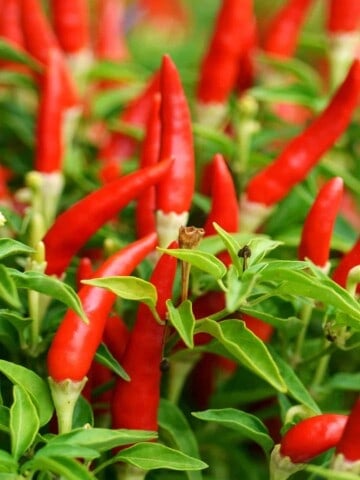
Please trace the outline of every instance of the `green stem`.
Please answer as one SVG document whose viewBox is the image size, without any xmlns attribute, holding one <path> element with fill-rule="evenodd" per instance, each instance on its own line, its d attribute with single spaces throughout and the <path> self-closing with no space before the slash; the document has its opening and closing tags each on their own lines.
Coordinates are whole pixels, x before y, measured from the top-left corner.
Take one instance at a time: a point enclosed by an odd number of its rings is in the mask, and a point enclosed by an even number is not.
<svg viewBox="0 0 360 480">
<path fill-rule="evenodd" d="M 147 473 L 147 471 L 139 468 L 135 466 L 126 464 L 126 465 L 123 464 L 118 467 L 117 472 L 117 480 L 144 480 Z"/>
<path fill-rule="evenodd" d="M 303 347 L 311 318 L 313 307 L 313 303 L 307 303 L 303 305 L 300 314 L 300 318 L 302 321 L 302 326 L 299 334 L 297 339 L 293 361 L 293 365 L 295 366 L 299 364 L 301 360 Z"/>
</svg>

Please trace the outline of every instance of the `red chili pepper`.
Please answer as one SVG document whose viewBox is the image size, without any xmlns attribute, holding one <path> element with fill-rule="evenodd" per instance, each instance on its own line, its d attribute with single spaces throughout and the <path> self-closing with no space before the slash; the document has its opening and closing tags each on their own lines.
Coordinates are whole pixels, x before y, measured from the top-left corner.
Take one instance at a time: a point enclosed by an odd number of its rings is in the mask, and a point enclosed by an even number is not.
<svg viewBox="0 0 360 480">
<path fill-rule="evenodd" d="M 205 235 L 212 235 L 217 233 L 213 225 L 214 222 L 218 223 L 223 229 L 230 233 L 238 231 L 239 215 L 239 207 L 238 200 L 233 178 L 224 158 L 221 154 L 216 154 L 213 159 L 211 165 L 211 197 L 212 201 L 211 208 L 204 225 Z"/>
<path fill-rule="evenodd" d="M 357 31 L 360 25 L 360 2 L 357 0 L 328 0 L 327 4 L 328 8 L 327 21 L 327 25 L 328 31 L 334 34 Z"/>
<path fill-rule="evenodd" d="M 313 0 L 288 0 L 280 9 L 270 23 L 267 33 L 264 40 L 264 49 L 268 54 L 284 57 L 290 57 L 294 54 L 298 41 L 298 39 L 301 29 Z"/>
<path fill-rule="evenodd" d="M 226 102 L 231 92 L 235 85 L 239 68 L 239 61 L 248 43 L 249 32 L 254 28 L 253 4 L 252 0 L 223 0 L 220 7 L 208 49 L 201 65 L 200 74 L 197 90 L 197 100 L 203 104 L 215 103 L 222 104 Z"/>
<path fill-rule="evenodd" d="M 115 0 L 98 0 L 97 11 L 97 28 L 94 49 L 96 57 L 100 59 L 115 61 L 119 61 L 123 60 L 129 56 L 129 54 L 121 27 L 123 22 L 124 10 L 122 3 Z"/>
<path fill-rule="evenodd" d="M 62 79 L 62 63 L 61 54 L 58 49 L 52 49 L 49 55 L 49 59 L 45 68 L 37 119 L 35 169 L 40 172 L 45 173 L 60 172 L 62 169 L 62 164 L 64 151 L 63 138 L 64 89 L 64 85 Z"/>
<path fill-rule="evenodd" d="M 15 46 L 24 47 L 24 37 L 23 32 L 21 26 L 21 7 L 20 0 L 7 0 L 0 5 L 1 12 L 0 19 L 0 37 L 10 42 Z"/>
<path fill-rule="evenodd" d="M 90 279 L 93 275 L 93 271 L 94 272 L 91 259 L 88 257 L 81 257 L 79 261 L 76 274 L 76 282 L 77 288 L 78 290 L 81 286 L 81 281 L 86 279 Z"/>
<path fill-rule="evenodd" d="M 186 224 L 195 188 L 195 173 L 194 150 L 190 112 L 178 72 L 175 65 L 168 55 L 164 55 L 161 69 L 161 107 L 160 111 L 161 125 L 161 135 L 160 158 L 173 158 L 174 162 L 167 174 L 157 186 L 156 195 L 157 221 L 160 245 L 166 246 L 178 236 L 179 226 Z M 170 218 L 174 221 L 170 225 Z"/>
<path fill-rule="evenodd" d="M 325 267 L 329 259 L 330 245 L 334 226 L 337 215 L 340 209 L 343 193 L 343 180 L 339 177 L 335 177 L 324 184 L 318 193 L 307 215 L 303 226 L 300 244 L 298 254 L 300 260 L 307 258 L 320 267 Z"/>
<path fill-rule="evenodd" d="M 344 288 L 346 287 L 347 278 L 350 270 L 354 267 L 360 264 L 360 239 L 358 239 L 351 249 L 351 250 L 346 253 L 341 259 L 339 263 L 335 269 L 332 274 L 332 279 L 337 283 Z"/>
<path fill-rule="evenodd" d="M 61 275 L 66 269 L 72 258 L 93 234 L 105 223 L 111 219 L 126 205 L 144 190 L 161 179 L 171 166 L 172 161 L 163 161 L 155 165 L 130 174 L 105 185 L 82 199 L 58 216 L 51 228 L 47 232 L 44 238 L 47 266 L 46 272 L 50 275 Z"/>
<path fill-rule="evenodd" d="M 359 441 L 360 435 L 360 398 L 358 398 L 353 407 L 351 411 L 346 424 L 342 435 L 337 445 L 336 450 L 336 454 L 342 454 L 345 461 L 354 462 L 360 460 L 360 445 Z"/>
<path fill-rule="evenodd" d="M 360 89 L 360 60 L 355 60 L 352 65 L 345 80 L 339 88 L 324 111 L 297 137 L 290 141 L 278 158 L 252 178 L 246 188 L 246 197 L 249 202 L 258 203 L 270 206 L 283 199 L 294 186 L 305 178 L 308 173 L 320 160 L 323 154 L 332 147 L 335 142 L 346 129 L 351 119 L 353 112 L 358 104 Z"/>
<path fill-rule="evenodd" d="M 99 152 L 99 159 L 105 163 L 101 174 L 102 181 L 109 181 L 114 179 L 114 172 L 117 177 L 120 173 L 121 162 L 130 157 L 134 154 L 138 145 L 138 141 L 131 137 L 123 133 L 113 132 Z M 125 109 L 121 115 L 120 120 L 133 126 L 138 127 L 145 127 L 153 99 L 153 95 L 159 91 L 160 80 L 160 76 L 157 71 L 151 78 L 147 85 L 140 95 L 131 102 Z"/>
<path fill-rule="evenodd" d="M 107 319 L 103 335 L 103 340 L 105 344 L 108 348 L 111 353 L 118 362 L 121 363 L 123 358 L 124 353 L 128 342 L 130 333 L 128 328 L 126 324 L 122 318 L 118 315 L 110 315 Z"/>
<path fill-rule="evenodd" d="M 22 7 L 21 14 L 22 30 L 23 28 L 26 49 L 34 58 L 44 65 L 48 64 L 50 56 L 50 52 L 54 49 L 61 51 L 60 46 L 48 20 L 41 8 L 38 0 L 22 0 L 21 7 Z M 75 85 L 62 54 L 62 80 L 67 87 L 63 89 L 68 93 L 64 100 L 68 108 L 78 104 L 79 100 Z"/>
<path fill-rule="evenodd" d="M 105 325 L 112 307 L 116 298 L 115 294 L 105 289 L 88 285 L 84 285 L 80 290 L 78 294 L 89 323 L 87 324 L 72 310 L 68 310 L 56 333 L 49 350 L 47 360 L 49 374 L 54 381 L 59 382 L 68 379 L 76 382 L 81 380 L 86 376 L 97 349 L 102 339 Z M 155 233 L 134 242 L 110 257 L 94 273 L 94 277 L 129 275 L 144 258 L 155 248 L 157 240 Z"/>
<path fill-rule="evenodd" d="M 258 46 L 258 34 L 257 25 L 254 21 L 251 29 L 249 29 L 248 36 L 244 40 L 244 49 L 241 56 L 239 60 L 239 64 L 236 82 L 235 86 L 236 91 L 239 95 L 254 85 L 254 82 L 256 74 L 255 58 L 256 50 Z"/>
<path fill-rule="evenodd" d="M 160 389 L 161 373 L 160 364 L 163 358 L 164 325 L 157 323 L 148 307 L 144 304 L 140 304 L 134 326 L 131 332 L 128 344 L 122 360 L 122 366 L 129 375 L 131 380 L 127 382 L 119 378 L 116 384 L 112 404 L 113 427 L 157 431 L 158 427 L 157 418 L 160 395 Z M 172 297 L 172 292 L 177 263 L 174 257 L 165 254 L 160 257 L 149 280 L 157 289 L 158 297 L 156 308 L 159 317 L 164 320 L 166 313 L 166 301 Z"/>
<path fill-rule="evenodd" d="M 62 48 L 65 52 L 70 54 L 78 52 L 89 47 L 90 40 L 89 35 L 89 21 L 88 2 L 85 0 L 51 0 L 51 7 L 53 15 L 53 24 L 57 38 Z"/>
<path fill-rule="evenodd" d="M 148 23 L 153 23 L 158 29 L 172 29 L 173 33 L 176 26 L 182 27 L 186 27 L 189 21 L 188 14 L 182 1 L 180 0 L 173 0 L 169 2 L 168 0 L 138 0 L 137 2 L 140 12 Z"/>
<path fill-rule="evenodd" d="M 293 463 L 304 463 L 323 453 L 337 445 L 343 433 L 348 417 L 347 415 L 333 414 L 320 414 L 301 421 L 287 431 L 281 441 L 280 451 L 281 455 L 289 457 Z"/>
<path fill-rule="evenodd" d="M 149 116 L 144 140 L 142 146 L 140 158 L 140 168 L 142 168 L 156 164 L 159 160 L 161 127 L 160 120 L 160 110 L 161 98 L 160 94 L 154 94 L 153 103 Z M 137 236 L 141 237 L 149 233 L 156 231 L 155 209 L 156 205 L 155 200 L 155 187 L 150 187 L 138 197 L 135 214 L 136 220 L 136 226 Z"/>
</svg>

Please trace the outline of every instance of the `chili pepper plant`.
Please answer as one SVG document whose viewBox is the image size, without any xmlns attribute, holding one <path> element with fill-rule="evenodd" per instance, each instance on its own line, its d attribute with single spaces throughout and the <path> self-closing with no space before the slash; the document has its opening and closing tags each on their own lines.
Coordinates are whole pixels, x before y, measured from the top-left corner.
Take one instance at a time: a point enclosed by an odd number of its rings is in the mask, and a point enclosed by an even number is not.
<svg viewBox="0 0 360 480">
<path fill-rule="evenodd" d="M 360 384 L 360 133 L 360 0 L 205 0 L 199 3 L 188 0 L 0 0 L 0 480 L 96 480 L 250 480 L 321 479 L 354 480 L 360 476 L 359 402 Z"/>
</svg>

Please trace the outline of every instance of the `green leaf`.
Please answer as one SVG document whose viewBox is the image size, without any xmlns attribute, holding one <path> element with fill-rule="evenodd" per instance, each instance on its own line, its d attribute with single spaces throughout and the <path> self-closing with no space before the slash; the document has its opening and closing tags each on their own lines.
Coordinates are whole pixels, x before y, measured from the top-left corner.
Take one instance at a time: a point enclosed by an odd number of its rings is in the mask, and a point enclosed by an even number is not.
<svg viewBox="0 0 360 480">
<path fill-rule="evenodd" d="M 184 261 L 197 268 L 207 273 L 208 273 L 216 279 L 219 280 L 225 276 L 227 269 L 223 263 L 213 255 L 203 251 L 198 250 L 184 249 L 166 249 L 157 247 L 159 251 L 169 254 L 182 261 Z"/>
<path fill-rule="evenodd" d="M 74 429 L 78 428 L 82 428 L 86 425 L 94 425 L 94 416 L 92 407 L 88 401 L 81 395 L 80 395 L 75 405 L 72 421 L 72 428 Z"/>
<path fill-rule="evenodd" d="M 218 224 L 214 223 L 214 227 L 217 232 L 221 238 L 226 248 L 230 255 L 233 266 L 234 265 L 239 277 L 243 270 L 243 260 L 237 255 L 240 249 L 240 245 L 236 240 L 233 235 L 230 234 L 220 227 Z"/>
<path fill-rule="evenodd" d="M 37 455 L 30 461 L 25 463 L 22 467 L 22 472 L 30 471 L 33 472 L 42 471 L 47 472 L 51 472 L 69 480 L 95 480 L 96 477 L 83 465 L 77 461 L 73 459 L 62 456 L 57 457 L 51 456 L 52 457 Z"/>
<path fill-rule="evenodd" d="M 48 444 L 38 450 L 36 454 L 36 458 L 45 457 L 54 457 L 81 458 L 87 460 L 91 460 L 99 457 L 100 453 L 95 449 L 91 449 L 87 447 L 77 445 L 57 444 Z"/>
<path fill-rule="evenodd" d="M 179 451 L 170 448 L 158 443 L 139 443 L 122 451 L 116 455 L 115 460 L 125 462 L 147 471 L 154 469 L 164 469 L 184 471 L 193 470 L 200 470 L 207 468 L 207 464 L 196 458 L 194 458 Z"/>
<path fill-rule="evenodd" d="M 224 353 L 223 350 L 228 351 L 233 357 L 270 384 L 277 390 L 281 392 L 286 392 L 287 388 L 277 366 L 264 343 L 246 327 L 244 322 L 240 320 L 225 320 L 218 323 L 210 319 L 207 319 L 196 322 L 195 333 L 203 332 L 208 333 L 218 340 L 220 348 L 218 352 L 217 344 L 215 344 L 215 352 Z"/>
<path fill-rule="evenodd" d="M 161 399 L 158 418 L 158 422 L 163 436 L 168 440 L 177 448 L 184 453 L 193 457 L 199 458 L 199 451 L 197 441 L 193 431 L 185 416 L 178 406 L 166 399 Z M 189 480 L 201 480 L 202 478 L 201 472 L 197 471 L 188 471 L 187 476 Z"/>
<path fill-rule="evenodd" d="M 309 273 L 309 270 L 295 270 L 288 268 L 291 266 L 285 261 L 270 263 L 261 271 L 261 280 L 269 280 L 279 283 L 276 287 L 277 294 L 288 294 L 296 296 L 303 296 L 311 298 L 324 303 L 326 305 L 331 305 L 349 316 L 347 320 L 350 326 L 360 330 L 360 311 L 358 302 L 345 290 L 325 275 L 319 270 L 312 266 L 314 274 Z"/>
<path fill-rule="evenodd" d="M 273 358 L 276 363 L 283 378 L 287 386 L 289 394 L 295 399 L 307 407 L 311 410 L 316 414 L 321 413 L 320 409 L 303 384 L 295 373 L 292 367 L 269 346 Z"/>
<path fill-rule="evenodd" d="M 320 466 L 313 465 L 309 465 L 305 467 L 306 471 L 316 474 L 317 479 L 318 477 L 333 480 L 359 480 L 359 475 L 348 472 L 344 472 L 331 470 Z"/>
<path fill-rule="evenodd" d="M 88 280 L 84 280 L 82 283 L 93 286 L 107 289 L 108 290 L 120 297 L 129 300 L 133 300 L 145 303 L 147 305 L 151 308 L 155 307 L 157 300 L 157 290 L 151 283 L 140 278 L 129 276 L 113 276 L 115 277 L 99 278 L 93 278 Z"/>
<path fill-rule="evenodd" d="M 9 428 L 10 422 L 10 411 L 8 407 L 1 405 L 0 406 L 0 430 L 7 433 L 9 432 L 10 426 Z"/>
<path fill-rule="evenodd" d="M 269 434 L 267 429 L 263 423 L 254 415 L 232 408 L 225 408 L 223 409 L 211 409 L 199 412 L 192 412 L 192 415 L 202 420 L 209 422 L 215 422 L 224 426 L 240 432 L 245 436 L 261 446 L 265 453 L 269 454 L 274 445 L 273 441 Z"/>
<path fill-rule="evenodd" d="M 0 472 L 5 473 L 16 473 L 18 468 L 18 463 L 12 455 L 11 455 L 7 452 L 3 450 L 0 450 Z"/>
<path fill-rule="evenodd" d="M 14 269 L 9 269 L 10 272 L 18 288 L 30 289 L 49 296 L 63 303 L 68 307 L 75 311 L 84 322 L 88 322 L 86 315 L 83 310 L 82 305 L 75 291 L 68 285 L 54 277 L 52 277 L 42 273 L 34 271 L 30 271 L 20 272 Z"/>
<path fill-rule="evenodd" d="M 176 330 L 179 334 L 181 338 L 187 346 L 187 347 L 192 349 L 194 346 L 194 342 L 193 338 L 195 325 L 195 318 L 192 311 L 192 305 L 190 301 L 186 300 L 184 301 L 176 308 L 170 299 L 166 303 L 169 315 L 169 319 L 172 325 Z"/>
<path fill-rule="evenodd" d="M 5 41 L 0 39 L 0 58 L 4 60 L 22 64 L 26 65 L 40 73 L 42 69 L 41 65 L 32 57 L 25 52 Z"/>
<path fill-rule="evenodd" d="M 75 445 L 82 446 L 97 450 L 101 452 L 110 450 L 117 447 L 143 441 L 154 440 L 157 436 L 157 432 L 123 429 L 116 429 L 112 430 L 104 428 L 83 428 L 81 429 L 74 430 L 68 433 L 59 435 L 50 440 L 48 445 L 62 444 L 67 445 Z"/>
<path fill-rule="evenodd" d="M 330 387 L 331 389 L 345 391 L 360 391 L 360 372 L 352 373 L 340 372 L 342 373 L 337 373 L 332 376 L 326 384 L 326 387 Z"/>
<path fill-rule="evenodd" d="M 10 409 L 10 423 L 11 451 L 13 456 L 18 459 L 32 446 L 40 427 L 40 422 L 36 406 L 27 391 L 19 385 L 14 385 L 13 390 L 14 401 Z"/>
<path fill-rule="evenodd" d="M 27 393 L 29 393 L 33 402 L 36 407 L 41 426 L 46 424 L 51 419 L 53 412 L 53 404 L 47 382 L 44 380 L 34 372 L 20 365 L 0 359 L 0 370 L 10 381 L 16 385 L 20 385 Z"/>
<path fill-rule="evenodd" d="M 7 304 L 16 309 L 21 309 L 21 304 L 16 286 L 14 281 L 9 273 L 7 268 L 0 264 L 0 298 L 6 302 Z"/>
<path fill-rule="evenodd" d="M 124 380 L 128 381 L 131 379 L 127 373 L 112 355 L 108 349 L 105 344 L 101 343 L 98 348 L 96 354 L 96 359 L 97 361 L 111 370 Z"/>
<path fill-rule="evenodd" d="M 0 260 L 8 256 L 15 255 L 28 255 L 34 253 L 34 249 L 20 242 L 10 238 L 0 238 Z M 0 41 L 0 51 L 1 49 L 1 39 Z"/>
</svg>

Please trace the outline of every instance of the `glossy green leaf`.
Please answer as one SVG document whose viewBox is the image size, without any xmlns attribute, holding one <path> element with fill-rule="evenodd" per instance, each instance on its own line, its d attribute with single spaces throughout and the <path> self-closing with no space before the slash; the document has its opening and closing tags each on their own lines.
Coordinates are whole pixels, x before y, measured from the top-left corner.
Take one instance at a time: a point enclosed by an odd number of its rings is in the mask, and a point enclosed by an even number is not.
<svg viewBox="0 0 360 480">
<path fill-rule="evenodd" d="M 62 434 L 50 440 L 48 446 L 60 444 L 69 445 L 77 445 L 86 447 L 100 451 L 100 452 L 110 450 L 117 447 L 138 442 L 153 440 L 157 437 L 157 433 L 153 432 L 136 430 L 122 429 L 90 428 L 83 428 L 74 430 L 68 433 Z"/>
<path fill-rule="evenodd" d="M 18 468 L 18 463 L 14 457 L 9 453 L 7 451 L 1 450 L 0 451 L 0 473 L 16 473 Z"/>
<path fill-rule="evenodd" d="M 272 385 L 275 389 L 281 392 L 286 392 L 287 388 L 277 366 L 264 343 L 253 333 L 246 327 L 243 321 L 239 320 L 225 320 L 218 323 L 210 319 L 206 319 L 196 322 L 195 334 L 201 332 L 208 333 L 218 340 L 220 347 L 220 352 L 223 348 L 230 353 L 233 357 L 245 366 Z"/>
<path fill-rule="evenodd" d="M 182 452 L 192 457 L 199 458 L 199 449 L 195 435 L 186 417 L 179 407 L 170 401 L 165 399 L 161 399 L 158 417 L 158 421 L 161 431 L 162 436 L 165 436 L 166 440 L 168 441 Z M 186 474 L 189 480 L 202 480 L 202 475 L 200 471 L 188 471 Z"/>
<path fill-rule="evenodd" d="M 240 245 L 234 237 L 234 236 L 230 234 L 223 229 L 218 224 L 214 223 L 214 227 L 217 232 L 222 240 L 231 258 L 232 263 L 234 266 L 239 276 L 241 275 L 243 268 L 243 260 L 237 255 L 240 249 Z"/>
<path fill-rule="evenodd" d="M 46 445 L 37 451 L 36 458 L 45 457 L 54 457 L 81 458 L 87 460 L 91 460 L 99 457 L 100 453 L 95 449 L 91 449 L 87 447 L 77 445 L 57 444 L 53 444 L 49 443 L 51 444 Z"/>
<path fill-rule="evenodd" d="M 311 410 L 316 414 L 321 413 L 320 409 L 312 397 L 296 374 L 291 366 L 270 347 L 270 351 L 272 352 L 272 356 L 277 365 L 282 376 L 286 384 L 288 389 L 288 393 L 295 399 L 307 407 Z"/>
<path fill-rule="evenodd" d="M 54 277 L 49 276 L 39 272 L 31 271 L 20 272 L 14 269 L 9 269 L 10 272 L 18 288 L 30 289 L 49 296 L 63 303 L 68 307 L 75 311 L 85 323 L 88 321 L 82 307 L 82 305 L 76 293 L 70 286 Z"/>
<path fill-rule="evenodd" d="M 19 385 L 14 385 L 13 390 L 13 403 L 10 409 L 10 425 L 11 447 L 11 452 L 14 458 L 18 459 L 32 446 L 40 427 L 40 422 L 37 409 L 32 399 L 27 391 Z"/>
<path fill-rule="evenodd" d="M 170 448 L 158 443 L 139 443 L 120 452 L 115 458 L 116 460 L 125 462 L 147 471 L 149 470 L 165 468 L 166 469 L 183 471 L 192 470 L 200 470 L 207 468 L 207 464 L 200 460 L 192 457 L 181 452 Z"/>
<path fill-rule="evenodd" d="M 95 480 L 96 477 L 83 465 L 76 460 L 62 456 L 57 457 L 55 456 L 46 456 L 36 455 L 33 460 L 25 463 L 22 468 L 23 473 L 27 471 L 27 470 L 39 472 L 43 471 L 47 472 L 51 472 L 64 478 L 67 480 Z"/>
<path fill-rule="evenodd" d="M 112 355 L 108 349 L 105 344 L 101 343 L 98 348 L 96 354 L 96 360 L 103 365 L 110 369 L 120 377 L 127 381 L 131 380 L 129 376 L 123 368 L 116 360 Z"/>
<path fill-rule="evenodd" d="M 277 283 L 276 290 L 278 294 L 288 294 L 296 296 L 303 296 L 311 298 L 324 303 L 326 305 L 331 305 L 349 316 L 348 320 L 353 328 L 360 329 L 360 311 L 358 302 L 344 289 L 319 271 L 315 275 L 310 273 L 309 270 L 295 270 L 288 268 L 287 261 L 271 263 L 261 271 L 261 280 L 270 280 Z"/>
<path fill-rule="evenodd" d="M 107 289 L 121 298 L 142 302 L 146 304 L 151 308 L 155 307 L 157 300 L 157 292 L 155 287 L 151 283 L 140 278 L 129 276 L 113 276 L 115 277 L 97 278 L 93 278 L 89 280 L 85 280 L 81 283 Z"/>
<path fill-rule="evenodd" d="M 28 255 L 34 253 L 34 249 L 16 240 L 9 238 L 0 238 L 0 259 L 13 255 Z M 0 44 L 1 46 L 1 39 Z"/>
<path fill-rule="evenodd" d="M 14 281 L 9 273 L 7 268 L 0 264 L 0 298 L 5 302 L 12 307 L 16 309 L 21 309 L 21 304 L 15 282 Z"/>
<path fill-rule="evenodd" d="M 225 408 L 223 409 L 211 409 L 199 412 L 192 412 L 192 415 L 202 420 L 209 422 L 214 422 L 240 432 L 243 436 L 252 440 L 259 445 L 268 455 L 274 445 L 274 443 L 268 431 L 264 424 L 254 415 L 232 408 Z"/>
<path fill-rule="evenodd" d="M 181 338 L 188 347 L 189 348 L 194 348 L 194 342 L 193 337 L 195 325 L 195 319 L 194 315 L 192 311 L 192 305 L 190 301 L 186 300 L 184 301 L 177 307 L 175 307 L 170 299 L 166 303 L 171 324 L 176 330 L 179 334 Z"/>
<path fill-rule="evenodd" d="M 31 399 L 36 407 L 40 421 L 40 425 L 44 425 L 51 419 L 53 412 L 53 404 L 47 382 L 44 380 L 33 371 L 14 363 L 0 359 L 0 370 L 10 381 L 16 385 L 20 385 L 31 397 Z"/>
<path fill-rule="evenodd" d="M 224 264 L 217 258 L 215 256 L 203 251 L 198 250 L 182 249 L 168 249 L 158 248 L 159 251 L 164 252 L 182 261 L 184 261 L 197 268 L 209 274 L 218 280 L 219 280 L 225 276 L 227 270 Z"/>
</svg>

